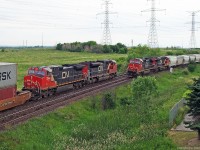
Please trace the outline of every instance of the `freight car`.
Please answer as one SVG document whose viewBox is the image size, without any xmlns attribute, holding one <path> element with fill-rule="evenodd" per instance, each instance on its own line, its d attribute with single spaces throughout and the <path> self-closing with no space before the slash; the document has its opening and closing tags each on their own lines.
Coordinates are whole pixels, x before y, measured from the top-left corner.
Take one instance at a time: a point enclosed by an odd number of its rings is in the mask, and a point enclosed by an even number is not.
<svg viewBox="0 0 200 150">
<path fill-rule="evenodd" d="M 189 55 L 190 59 L 190 62 L 195 62 L 196 60 L 196 56 L 194 55 Z"/>
<path fill-rule="evenodd" d="M 200 54 L 196 54 L 192 55 L 195 57 L 195 62 L 198 63 L 200 62 Z"/>
<path fill-rule="evenodd" d="M 32 92 L 32 97 L 33 99 L 37 99 L 41 97 L 46 97 L 52 95 L 56 93 L 58 87 L 61 87 L 67 85 L 73 85 L 74 89 L 79 88 L 87 84 L 93 83 L 103 79 L 107 79 L 115 77 L 117 73 L 117 65 L 115 61 L 113 60 L 101 60 L 103 61 L 84 62 L 77 64 L 67 64 L 60 66 L 51 66 L 37 67 L 33 67 L 28 70 L 28 75 L 24 77 L 24 88 L 22 89 Z"/>
<path fill-rule="evenodd" d="M 183 65 L 188 65 L 190 62 L 190 57 L 187 55 L 182 55 L 184 59 L 183 61 Z"/>
<path fill-rule="evenodd" d="M 25 102 L 31 98 L 31 92 L 29 91 L 24 91 L 18 92 L 17 89 L 17 64 L 11 63 L 0 63 L 0 111 L 14 107 L 20 105 L 24 104 Z"/>
</svg>

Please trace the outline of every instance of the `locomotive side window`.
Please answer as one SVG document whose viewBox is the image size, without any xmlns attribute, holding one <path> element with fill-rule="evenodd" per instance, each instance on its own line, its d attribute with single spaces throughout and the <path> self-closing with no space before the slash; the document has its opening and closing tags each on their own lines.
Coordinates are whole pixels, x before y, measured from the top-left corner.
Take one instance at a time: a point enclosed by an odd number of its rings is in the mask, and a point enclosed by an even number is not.
<svg viewBox="0 0 200 150">
<path fill-rule="evenodd" d="M 36 72 L 33 70 L 29 70 L 28 72 L 29 76 L 30 74 L 34 74 Z"/>
<path fill-rule="evenodd" d="M 45 76 L 45 72 L 43 71 L 36 71 L 35 73 L 36 75 L 40 75 Z"/>
</svg>

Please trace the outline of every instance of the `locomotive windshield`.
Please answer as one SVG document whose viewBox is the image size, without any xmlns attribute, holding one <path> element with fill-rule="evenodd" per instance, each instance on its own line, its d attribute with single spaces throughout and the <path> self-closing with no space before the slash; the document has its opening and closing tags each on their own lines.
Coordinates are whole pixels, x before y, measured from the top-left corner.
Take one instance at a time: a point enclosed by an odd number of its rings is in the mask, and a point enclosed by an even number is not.
<svg viewBox="0 0 200 150">
<path fill-rule="evenodd" d="M 45 72 L 43 71 L 29 70 L 28 73 L 30 75 L 36 75 L 41 76 L 45 76 Z"/>
<path fill-rule="evenodd" d="M 28 75 L 34 74 L 36 72 L 33 70 L 29 70 L 28 73 Z"/>
<path fill-rule="evenodd" d="M 130 60 L 130 63 L 133 64 L 140 64 L 140 60 L 138 59 L 133 59 L 135 60 Z"/>
</svg>

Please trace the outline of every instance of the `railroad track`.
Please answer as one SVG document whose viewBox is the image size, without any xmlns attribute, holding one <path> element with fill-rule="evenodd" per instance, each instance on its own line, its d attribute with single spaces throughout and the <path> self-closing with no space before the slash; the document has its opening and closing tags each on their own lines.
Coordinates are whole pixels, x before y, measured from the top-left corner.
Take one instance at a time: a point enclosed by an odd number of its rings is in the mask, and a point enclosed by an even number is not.
<svg viewBox="0 0 200 150">
<path fill-rule="evenodd" d="M 105 81 L 98 84 L 94 84 L 91 86 L 85 87 L 81 89 L 72 91 L 56 96 L 49 98 L 44 101 L 39 102 L 32 105 L 27 106 L 15 112 L 6 114 L 5 116 L 0 116 L 0 130 L 4 130 L 23 122 L 26 121 L 31 118 L 38 116 L 43 115 L 56 109 L 60 107 L 68 105 L 73 102 L 81 99 L 88 96 L 95 95 L 100 92 L 105 90 L 110 89 L 123 84 L 127 83 L 132 80 L 128 78 L 124 75 L 120 75 L 114 79 Z"/>
</svg>

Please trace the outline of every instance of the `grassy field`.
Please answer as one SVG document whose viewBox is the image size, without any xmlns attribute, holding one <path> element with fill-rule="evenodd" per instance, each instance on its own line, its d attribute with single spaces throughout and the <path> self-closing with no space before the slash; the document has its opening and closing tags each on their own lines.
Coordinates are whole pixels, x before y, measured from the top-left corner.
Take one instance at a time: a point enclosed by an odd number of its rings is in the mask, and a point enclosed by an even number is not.
<svg viewBox="0 0 200 150">
<path fill-rule="evenodd" d="M 120 98 L 128 97 L 131 101 L 131 86 L 130 84 L 116 88 L 117 89 L 110 90 L 117 95 L 115 100 L 117 107 L 112 110 L 103 111 L 101 105 L 102 95 L 87 98 L 81 101 L 64 108 L 62 108 L 43 117 L 32 119 L 26 123 L 15 128 L 0 134 L 0 149 L 41 149 L 39 150 L 56 149 L 60 150 L 69 149 L 126 149 L 159 149 L 164 150 L 173 149 L 177 149 L 179 141 L 169 135 L 168 119 L 169 111 L 174 104 L 180 100 L 187 88 L 186 84 L 193 82 L 190 78 L 199 76 L 200 72 L 200 65 L 194 73 L 184 74 L 183 69 L 176 69 L 173 74 L 163 72 L 155 76 L 156 78 L 159 89 L 159 94 L 156 98 L 152 99 L 152 107 L 154 108 L 155 112 L 153 116 L 153 122 L 146 124 L 139 121 L 141 119 L 136 114 L 136 110 L 131 106 L 120 106 Z M 91 107 L 94 100 L 96 104 L 96 107 Z"/>
<path fill-rule="evenodd" d="M 127 55 L 119 54 L 103 54 L 83 53 L 73 53 L 61 51 L 57 51 L 52 49 L 37 49 L 25 49 L 21 50 L 8 50 L 5 52 L 0 52 L 0 61 L 3 62 L 10 62 L 17 63 L 18 65 L 18 89 L 21 89 L 23 85 L 23 78 L 26 74 L 29 67 L 35 66 L 54 65 L 58 65 L 70 63 L 78 63 L 83 61 L 87 61 L 107 59 L 111 59 L 118 60 L 119 62 L 127 57 Z"/>
<path fill-rule="evenodd" d="M 24 124 L 0 134 L 0 150 L 8 149 L 38 149 L 42 150 L 51 149 L 119 149 L 176 149 L 181 146 L 187 146 L 187 144 L 181 144 L 182 139 L 184 142 L 184 136 L 188 136 L 187 141 L 194 137 L 197 134 L 193 133 L 189 134 L 169 133 L 168 120 L 169 111 L 174 104 L 180 100 L 187 87 L 186 85 L 192 82 L 191 78 L 199 76 L 200 72 L 200 65 L 194 73 L 185 74 L 182 69 L 176 69 L 173 74 L 163 72 L 154 76 L 156 77 L 159 89 L 159 95 L 155 98 L 151 100 L 152 106 L 155 111 L 153 122 L 148 125 L 139 121 L 140 120 L 132 106 L 120 106 L 120 98 L 127 98 L 131 101 L 131 86 L 130 84 L 111 90 L 111 92 L 116 93 L 116 98 L 115 100 L 117 107 L 112 110 L 103 111 L 101 106 L 102 94 L 92 97 L 86 98 L 82 101 L 73 104 L 67 107 L 59 109 L 56 111 L 42 117 L 33 119 Z M 32 66 L 39 66 L 56 64 L 77 63 L 83 61 L 102 59 L 115 59 L 119 64 L 120 68 L 125 68 L 127 64 L 125 62 L 127 55 L 117 54 L 103 54 L 81 53 L 72 53 L 60 51 L 56 51 L 51 49 L 38 50 L 32 49 L 27 50 L 11 50 L 4 52 L 0 52 L 0 56 L 1 62 L 11 62 L 18 63 L 18 89 L 22 89 L 23 77 L 26 73 L 28 68 Z M 92 107 L 95 101 L 95 108 Z"/>
</svg>

